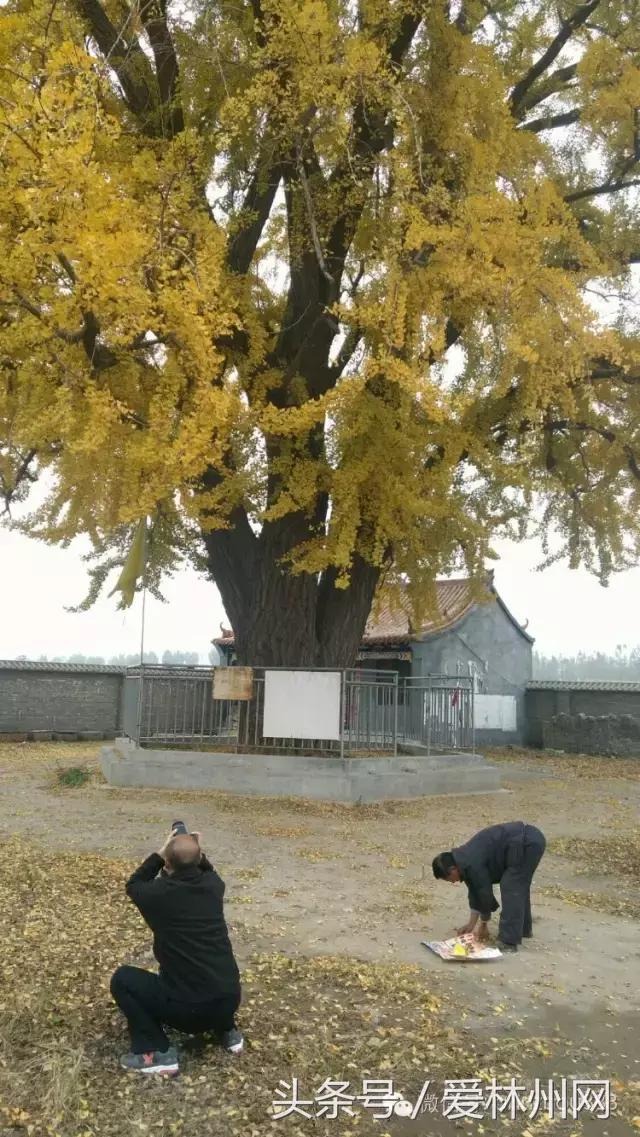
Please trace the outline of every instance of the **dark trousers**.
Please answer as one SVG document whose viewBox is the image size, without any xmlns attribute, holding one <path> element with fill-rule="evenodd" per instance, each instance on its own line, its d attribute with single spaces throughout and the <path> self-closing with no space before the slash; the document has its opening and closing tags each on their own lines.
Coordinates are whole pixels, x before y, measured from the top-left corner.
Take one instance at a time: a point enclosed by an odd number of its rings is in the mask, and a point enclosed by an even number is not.
<svg viewBox="0 0 640 1137">
<path fill-rule="evenodd" d="M 113 998 L 127 1019 L 133 1053 L 165 1052 L 171 1044 L 163 1029 L 163 1024 L 190 1034 L 197 1034 L 210 1031 L 220 1034 L 235 1027 L 234 1015 L 240 1003 L 240 993 L 195 1003 L 174 999 L 158 975 L 137 967 L 122 966 L 113 973 L 110 987 Z"/>
<path fill-rule="evenodd" d="M 507 868 L 500 881 L 502 907 L 499 924 L 499 937 L 504 943 L 517 945 L 521 943 L 523 935 L 530 935 L 532 930 L 532 921 L 530 891 L 533 876 L 545 851 L 546 841 L 541 831 L 534 826 L 525 825 L 524 830 L 524 839 L 510 847 L 507 860 Z"/>
</svg>

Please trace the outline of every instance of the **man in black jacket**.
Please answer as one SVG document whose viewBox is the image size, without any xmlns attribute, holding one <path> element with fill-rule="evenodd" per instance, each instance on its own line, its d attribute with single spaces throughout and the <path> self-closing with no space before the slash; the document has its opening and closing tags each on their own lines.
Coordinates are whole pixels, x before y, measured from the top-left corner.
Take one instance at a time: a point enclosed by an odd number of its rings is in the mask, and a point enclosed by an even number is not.
<svg viewBox="0 0 640 1137">
<path fill-rule="evenodd" d="M 532 923 L 530 891 L 533 876 L 545 850 L 545 837 L 537 827 L 518 821 L 489 827 L 480 831 L 465 844 L 448 852 L 441 853 L 432 862 L 434 877 L 453 883 L 464 882 L 467 886 L 470 911 L 469 922 L 458 930 L 458 934 L 473 933 L 479 940 L 487 937 L 487 926 L 492 914 L 498 907 L 493 891 L 493 884 L 500 883 L 502 910 L 499 923 L 499 945 L 505 951 L 516 951 L 523 938 L 532 937 Z"/>
<path fill-rule="evenodd" d="M 241 998 L 240 980 L 223 913 L 224 883 L 200 849 L 199 834 L 171 834 L 160 851 L 150 855 L 128 880 L 125 889 L 154 934 L 153 949 L 159 965 L 159 975 L 130 965 L 117 968 L 111 980 L 112 997 L 128 1019 L 132 1052 L 121 1056 L 121 1064 L 125 1069 L 170 1075 L 178 1073 L 178 1057 L 162 1026 L 171 1026 L 187 1033 L 215 1032 L 227 1050 L 237 1054 L 243 1049 L 243 1039 L 233 1019 Z"/>
</svg>

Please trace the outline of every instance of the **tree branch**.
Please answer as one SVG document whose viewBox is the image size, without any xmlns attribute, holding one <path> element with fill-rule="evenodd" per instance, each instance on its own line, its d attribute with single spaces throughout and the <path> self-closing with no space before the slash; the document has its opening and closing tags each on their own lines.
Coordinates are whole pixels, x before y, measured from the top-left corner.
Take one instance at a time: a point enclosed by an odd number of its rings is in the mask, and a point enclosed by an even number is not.
<svg viewBox="0 0 640 1137">
<path fill-rule="evenodd" d="M 310 230 L 314 249 L 319 268 L 332 290 L 335 289 L 335 282 L 327 268 L 319 237 L 312 197 L 299 148 L 296 157 L 296 166 L 305 202 Z"/>
<path fill-rule="evenodd" d="M 601 195 L 618 192 L 625 189 L 640 186 L 640 179 L 634 179 L 626 181 L 619 179 L 570 193 L 564 196 L 564 200 L 569 203 Z"/>
<path fill-rule="evenodd" d="M 323 572 L 318 587 L 316 614 L 316 632 L 320 647 L 320 661 L 329 666 L 333 660 L 340 657 L 339 652 L 341 647 L 346 657 L 355 659 L 367 618 L 370 612 L 378 582 L 384 567 L 391 560 L 391 549 L 386 554 L 383 565 L 373 565 L 356 550 L 353 555 L 350 568 L 350 585 L 348 589 L 335 587 L 339 571 L 332 565 Z M 358 533 L 358 541 L 366 545 L 366 528 L 362 523 Z M 350 638 L 345 651 L 345 635 Z M 358 619 L 353 619 L 354 611 L 358 613 Z"/>
<path fill-rule="evenodd" d="M 640 366 L 634 371 L 628 371 L 618 365 L 609 363 L 606 359 L 595 360 L 593 366 L 588 378 L 591 382 L 616 379 L 630 385 L 632 385 L 640 383 Z"/>
<path fill-rule="evenodd" d="M 259 158 L 256 169 L 245 195 L 240 213 L 252 218 L 235 234 L 230 244 L 227 261 L 231 271 L 240 274 L 247 273 L 266 223 L 270 214 L 277 191 L 283 175 L 282 165 L 279 161 L 273 162 L 265 168 L 265 162 Z"/>
<path fill-rule="evenodd" d="M 72 344 L 81 342 L 85 333 L 84 323 L 81 328 L 73 332 L 68 331 L 62 328 L 57 325 L 53 325 L 51 329 L 57 338 L 61 339 L 67 343 Z M 35 304 L 29 300 L 16 290 L 15 295 L 19 305 L 36 318 L 42 322 L 46 323 L 46 319 L 41 309 Z"/>
<path fill-rule="evenodd" d="M 578 7 L 567 20 L 561 21 L 560 30 L 547 48 L 524 76 L 513 87 L 510 98 L 510 104 L 513 112 L 517 114 L 521 101 L 534 84 L 550 67 L 574 33 L 584 24 L 599 5 L 600 0 L 588 0 L 588 2 Z"/>
<path fill-rule="evenodd" d="M 521 98 L 518 105 L 518 117 L 522 117 L 527 112 L 552 95 L 567 89 L 567 84 L 577 76 L 577 64 L 572 64 L 557 69 L 548 76 Z"/>
<path fill-rule="evenodd" d="M 163 127 L 168 126 L 168 130 L 162 132 L 173 138 L 184 129 L 184 119 L 183 112 L 178 100 L 179 70 L 175 48 L 166 17 L 166 8 L 164 0 L 149 0 L 139 8 L 141 18 L 149 39 L 155 59 L 157 79 L 160 95 L 160 108 L 167 116 L 163 121 Z"/>
<path fill-rule="evenodd" d="M 228 606 L 228 614 L 233 626 L 238 627 L 241 621 L 255 604 L 255 587 L 259 553 L 259 542 L 249 523 L 246 511 L 242 506 L 236 506 L 229 515 L 227 527 L 203 532 L 203 540 L 207 550 L 208 563 L 213 579 L 225 586 L 225 602 Z M 223 482 L 224 477 L 217 468 L 209 467 L 200 480 L 201 489 L 206 493 L 214 492 Z"/>
<path fill-rule="evenodd" d="M 549 430 L 562 431 L 576 430 L 582 432 L 589 433 L 593 433 L 610 443 L 616 441 L 616 436 L 614 432 L 606 428 L 583 422 L 577 422 L 567 419 L 550 421 L 546 425 Z"/>
<path fill-rule="evenodd" d="M 376 156 L 392 141 L 393 133 L 387 114 L 379 110 L 371 111 L 363 100 L 354 107 L 353 122 L 355 139 L 354 154 L 348 157 L 346 163 L 336 169 L 330 179 L 330 186 L 338 188 L 345 179 L 353 179 L 354 171 L 359 182 L 364 182 L 372 173 Z M 346 207 L 330 233 L 327 243 L 327 265 L 335 281 L 340 281 L 348 251 L 364 206 L 365 196 L 363 192 L 350 208 Z M 422 17 L 410 14 L 403 17 L 398 34 L 388 48 L 388 57 L 393 66 L 395 76 L 400 77 L 402 62 L 419 28 Z"/>
<path fill-rule="evenodd" d="M 98 371 L 107 369 L 116 365 L 117 357 L 109 347 L 99 341 L 100 329 L 98 321 L 93 312 L 89 311 L 83 313 L 84 323 L 82 342 L 88 359 L 94 369 Z"/>
<path fill-rule="evenodd" d="M 264 19 L 262 7 L 260 0 L 250 0 L 250 6 L 252 10 L 254 21 L 256 36 L 256 41 L 259 47 L 265 47 L 267 40 L 263 23 Z"/>
<path fill-rule="evenodd" d="M 395 39 L 391 44 L 389 50 L 389 57 L 392 63 L 395 67 L 399 67 L 402 63 L 410 47 L 422 21 L 422 15 L 417 15 L 410 13 L 403 17 L 398 33 Z"/>
<path fill-rule="evenodd" d="M 460 338 L 462 334 L 462 328 L 455 324 L 453 320 L 447 319 L 445 327 L 445 343 L 444 352 L 450 349 Z M 431 351 L 429 357 L 429 364 L 432 365 L 436 363 L 441 359 L 441 355 Z"/>
<path fill-rule="evenodd" d="M 147 57 L 136 41 L 126 41 L 121 31 L 117 31 L 98 0 L 75 0 L 76 7 L 102 54 L 106 63 L 113 67 L 122 88 L 129 109 L 140 121 L 146 134 L 157 135 L 159 123 L 154 122 L 153 112 L 156 108 L 155 78 Z"/>
<path fill-rule="evenodd" d="M 72 333 L 56 325 L 51 325 L 51 331 L 56 337 L 69 344 L 82 344 L 86 354 L 94 370 L 104 370 L 115 365 L 117 361 L 116 355 L 105 345 L 99 342 L 100 327 L 94 313 L 90 311 L 82 312 L 83 320 L 82 327 Z M 17 291 L 15 293 L 18 303 L 28 312 L 46 325 L 47 321 L 43 311 Z"/>
<path fill-rule="evenodd" d="M 462 35 L 469 36 L 480 26 L 486 16 L 491 16 L 498 24 L 500 20 L 500 14 L 485 0 L 481 6 L 483 10 L 480 10 L 480 6 L 472 4 L 468 4 L 463 0 L 460 6 L 459 12 L 454 21 L 454 26 Z"/>
<path fill-rule="evenodd" d="M 36 480 L 36 476 L 31 473 L 29 468 L 37 455 L 37 451 L 31 448 L 23 457 L 15 473 L 11 485 L 6 485 L 2 477 L 2 488 L 0 492 L 4 503 L 3 514 L 10 515 L 11 505 L 19 489 L 22 482 L 26 480 L 33 484 Z"/>
<path fill-rule="evenodd" d="M 616 443 L 618 439 L 616 433 L 612 430 L 583 422 L 575 422 L 565 419 L 552 421 L 546 425 L 551 430 L 566 431 L 575 430 L 581 432 L 594 434 L 610 444 Z M 626 457 L 629 470 L 636 479 L 640 482 L 640 464 L 633 448 L 628 443 L 622 443 L 622 449 Z"/>
<path fill-rule="evenodd" d="M 574 110 L 538 118 L 522 124 L 520 129 L 534 133 L 538 133 L 549 130 L 574 124 L 580 120 L 580 111 L 577 109 Z"/>
<path fill-rule="evenodd" d="M 333 365 L 329 370 L 334 383 L 340 377 L 353 357 L 363 337 L 362 328 L 355 326 L 349 329 L 344 342 Z"/>
</svg>

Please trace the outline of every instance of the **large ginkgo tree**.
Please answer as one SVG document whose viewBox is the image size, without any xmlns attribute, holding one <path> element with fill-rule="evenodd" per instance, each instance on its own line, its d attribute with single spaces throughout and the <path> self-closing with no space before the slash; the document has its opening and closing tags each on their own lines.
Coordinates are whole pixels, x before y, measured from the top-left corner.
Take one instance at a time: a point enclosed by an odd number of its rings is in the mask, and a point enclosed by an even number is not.
<svg viewBox="0 0 640 1137">
<path fill-rule="evenodd" d="M 88 534 L 94 545 L 92 599 L 125 553 L 141 517 L 149 517 L 147 584 L 157 590 L 163 574 L 188 557 L 218 585 L 242 661 L 257 664 L 350 665 L 377 590 L 400 588 L 416 619 L 430 604 L 435 575 L 459 567 L 480 579 L 495 535 L 524 532 L 527 518 L 553 539 L 552 554 L 606 576 L 637 556 L 640 540 L 640 343 L 633 305 L 633 265 L 640 260 L 640 7 L 635 0 L 137 0 L 10 0 L 0 10 L 0 485 L 8 518 L 42 540 L 64 543 Z"/>
</svg>

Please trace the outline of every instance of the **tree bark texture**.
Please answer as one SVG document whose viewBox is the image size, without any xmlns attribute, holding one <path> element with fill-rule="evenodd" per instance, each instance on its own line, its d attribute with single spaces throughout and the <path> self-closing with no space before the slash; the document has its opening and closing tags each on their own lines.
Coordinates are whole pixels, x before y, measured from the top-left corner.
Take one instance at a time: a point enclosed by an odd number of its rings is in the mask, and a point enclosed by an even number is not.
<svg viewBox="0 0 640 1137">
<path fill-rule="evenodd" d="M 282 567 L 273 546 L 273 527 L 265 526 L 261 535 L 245 535 L 244 555 L 240 549 L 242 534 L 236 531 L 219 531 L 205 535 L 210 572 L 221 593 L 222 600 L 235 634 L 235 648 L 239 664 L 253 666 L 326 667 L 353 668 L 369 614 L 381 570 L 357 556 L 354 561 L 350 586 L 345 589 L 335 587 L 335 575 L 330 571 L 317 577 L 309 574 L 292 574 Z"/>
</svg>

